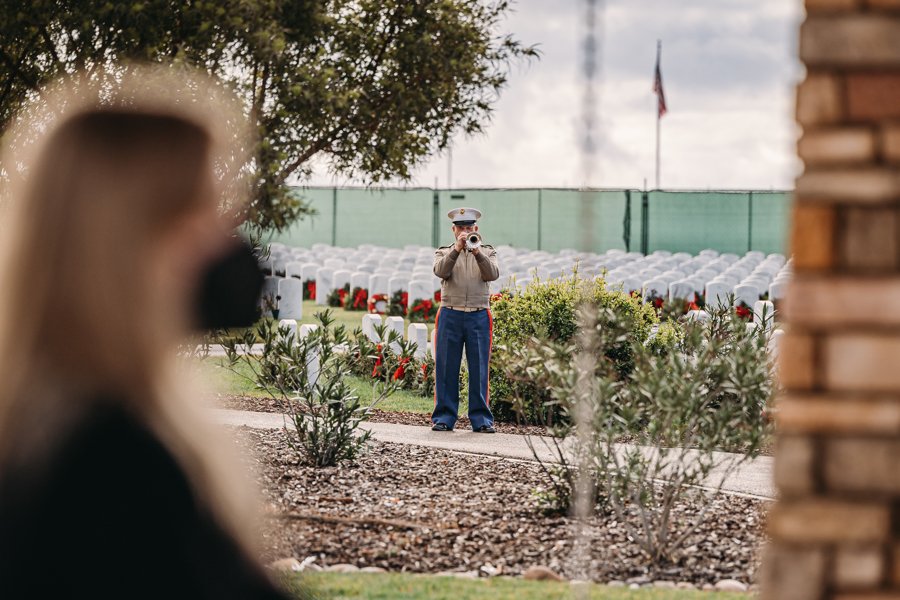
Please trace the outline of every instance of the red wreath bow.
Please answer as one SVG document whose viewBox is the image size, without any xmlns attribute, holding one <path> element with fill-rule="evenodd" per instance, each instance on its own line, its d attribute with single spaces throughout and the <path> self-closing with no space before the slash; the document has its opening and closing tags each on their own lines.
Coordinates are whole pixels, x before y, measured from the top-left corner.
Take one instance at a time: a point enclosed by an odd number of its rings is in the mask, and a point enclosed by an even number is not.
<svg viewBox="0 0 900 600">
<path fill-rule="evenodd" d="M 316 299 L 316 283 L 313 279 L 307 282 L 307 291 L 309 299 Z"/>
<path fill-rule="evenodd" d="M 743 303 L 735 307 L 737 315 L 741 318 L 747 320 L 751 318 L 752 314 L 752 310 Z"/>
<path fill-rule="evenodd" d="M 352 308 L 357 309 L 363 308 L 367 306 L 367 299 L 368 295 L 367 290 L 363 289 L 359 289 L 355 295 L 353 299 Z"/>
</svg>

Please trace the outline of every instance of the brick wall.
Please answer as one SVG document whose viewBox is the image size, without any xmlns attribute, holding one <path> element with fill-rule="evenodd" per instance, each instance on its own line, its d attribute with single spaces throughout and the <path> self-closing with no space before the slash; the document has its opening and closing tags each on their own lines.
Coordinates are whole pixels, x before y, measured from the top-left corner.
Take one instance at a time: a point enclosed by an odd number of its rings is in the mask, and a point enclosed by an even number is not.
<svg viewBox="0 0 900 600">
<path fill-rule="evenodd" d="M 808 15 L 800 33 L 800 55 L 809 73 L 797 90 L 797 119 L 804 132 L 797 148 L 806 170 L 797 182 L 791 246 L 797 275 L 784 308 L 787 330 L 778 365 L 785 394 L 779 401 L 775 477 L 780 496 L 768 519 L 772 543 L 766 554 L 763 575 L 763 598 L 775 600 L 900 599 L 900 239 L 900 0 L 805 0 Z"/>
</svg>

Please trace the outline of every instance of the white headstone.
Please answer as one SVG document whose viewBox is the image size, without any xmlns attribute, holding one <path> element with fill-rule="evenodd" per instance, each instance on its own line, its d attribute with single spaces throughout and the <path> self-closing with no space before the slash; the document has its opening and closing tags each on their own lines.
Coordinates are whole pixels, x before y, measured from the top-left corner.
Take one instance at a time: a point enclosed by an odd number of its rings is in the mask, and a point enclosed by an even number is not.
<svg viewBox="0 0 900 600">
<path fill-rule="evenodd" d="M 412 323 L 408 326 L 407 333 L 407 337 L 408 341 L 416 343 L 417 346 L 414 352 L 415 359 L 423 359 L 427 355 L 428 347 L 428 326 L 423 323 Z"/>
<path fill-rule="evenodd" d="M 370 273 L 362 271 L 357 271 L 352 274 L 350 280 L 350 285 L 351 291 L 357 288 L 365 289 L 368 290 L 369 282 L 371 275 Z"/>
<path fill-rule="evenodd" d="M 770 336 L 768 343 L 768 349 L 770 357 L 773 361 L 777 359 L 781 342 L 785 332 L 781 329 L 775 329 Z"/>
<path fill-rule="evenodd" d="M 293 277 L 294 278 L 302 279 L 302 271 L 303 263 L 296 261 L 292 261 L 285 264 L 285 276 L 289 278 Z"/>
<path fill-rule="evenodd" d="M 693 281 L 686 279 L 672 282 L 669 287 L 669 300 L 681 299 L 691 302 L 695 301 L 696 287 Z"/>
<path fill-rule="evenodd" d="M 411 274 L 406 272 L 405 274 L 392 276 L 388 281 L 388 294 L 391 295 L 399 291 L 401 292 L 408 291 Z"/>
<path fill-rule="evenodd" d="M 298 328 L 296 320 L 292 319 L 283 319 L 279 321 L 279 336 L 286 341 L 292 341 L 292 345 L 296 344 L 298 339 L 297 334 Z"/>
<path fill-rule="evenodd" d="M 263 309 L 264 315 L 272 316 L 269 308 L 270 306 L 274 306 L 278 292 L 279 280 L 282 278 L 271 276 L 264 277 L 262 290 L 260 298 L 260 304 Z"/>
<path fill-rule="evenodd" d="M 386 318 L 385 323 L 388 329 L 396 331 L 400 339 L 402 339 L 404 334 L 404 327 L 405 325 L 403 317 L 397 316 L 390 316 Z M 393 343 L 390 347 L 395 353 L 399 353 L 400 349 L 399 344 Z M 387 330 L 385 334 L 389 334 Z"/>
<path fill-rule="evenodd" d="M 335 270 L 332 276 L 330 288 L 330 291 L 343 288 L 351 282 L 352 272 L 345 269 Z"/>
<path fill-rule="evenodd" d="M 688 320 L 695 321 L 708 321 L 710 318 L 710 314 L 704 310 L 690 310 L 687 314 Z"/>
<path fill-rule="evenodd" d="M 409 311 L 418 300 L 433 300 L 434 292 L 432 280 L 413 280 L 409 282 L 408 301 L 407 307 Z"/>
<path fill-rule="evenodd" d="M 755 285 L 741 284 L 734 287 L 735 304 L 738 305 L 742 303 L 751 309 L 759 300 L 759 290 Z"/>
<path fill-rule="evenodd" d="M 651 279 L 644 283 L 642 291 L 642 296 L 645 301 L 652 297 L 665 298 L 668 296 L 668 283 L 662 279 Z"/>
<path fill-rule="evenodd" d="M 298 320 L 302 319 L 303 299 L 303 284 L 299 279 L 293 278 L 285 278 L 278 281 L 279 309 L 279 314 L 280 318 L 285 319 Z"/>
<path fill-rule="evenodd" d="M 332 268 L 337 270 L 343 268 L 345 264 L 345 260 L 335 258 L 331 258 L 324 261 L 324 265 Z"/>
<path fill-rule="evenodd" d="M 430 352 L 433 360 L 436 360 L 436 354 L 435 356 L 437 346 L 436 343 L 437 329 L 436 327 L 432 330 L 431 339 Z"/>
<path fill-rule="evenodd" d="M 317 305 L 326 305 L 331 289 L 333 274 L 334 272 L 332 268 L 328 267 L 321 267 L 317 269 L 315 278 L 316 284 L 316 296 L 315 301 Z"/>
<path fill-rule="evenodd" d="M 368 284 L 368 289 L 370 297 L 373 295 L 380 294 L 391 295 L 388 284 L 390 278 L 385 274 L 376 273 L 369 276 Z"/>
<path fill-rule="evenodd" d="M 381 315 L 368 313 L 362 316 L 362 330 L 368 339 L 376 343 L 380 341 L 379 336 L 375 330 L 375 325 L 382 325 L 382 319 Z"/>
<path fill-rule="evenodd" d="M 317 382 L 320 370 L 320 365 L 318 348 L 314 347 L 310 349 L 307 360 L 307 376 L 310 383 L 311 389 L 314 388 Z M 299 331 L 299 335 L 300 339 L 304 339 L 311 333 L 317 329 L 319 325 L 313 324 L 305 324 L 300 326 Z"/>
<path fill-rule="evenodd" d="M 308 280 L 316 281 L 316 274 L 318 270 L 322 265 L 315 263 L 311 262 L 307 262 L 302 264 L 301 271 L 301 278 L 304 282 Z"/>
<path fill-rule="evenodd" d="M 733 290 L 732 286 L 725 282 L 714 280 L 706 283 L 705 298 L 706 305 L 711 307 L 716 306 L 727 306 L 729 301 L 728 299 Z"/>
<path fill-rule="evenodd" d="M 767 330 L 771 329 L 774 325 L 774 303 L 767 301 L 757 301 L 753 306 L 753 318 L 754 322 L 761 324 L 764 322 Z"/>
<path fill-rule="evenodd" d="M 776 281 L 769 285 L 769 299 L 773 301 L 782 299 L 786 296 L 787 288 L 787 283 L 782 281 Z"/>
</svg>

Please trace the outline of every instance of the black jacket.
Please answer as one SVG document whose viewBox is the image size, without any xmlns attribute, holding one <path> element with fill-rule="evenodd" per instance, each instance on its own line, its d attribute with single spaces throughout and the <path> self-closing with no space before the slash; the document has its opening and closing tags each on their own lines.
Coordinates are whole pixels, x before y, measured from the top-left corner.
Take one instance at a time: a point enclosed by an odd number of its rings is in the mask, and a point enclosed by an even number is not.
<svg viewBox="0 0 900 600">
<path fill-rule="evenodd" d="M 245 557 L 233 540 L 214 522 L 209 512 L 198 504 L 179 464 L 154 435 L 120 409 L 108 406 L 97 409 L 58 445 L 57 449 L 41 466 L 0 469 L 0 598 L 7 600 L 23 598 L 104 598 L 287 599 L 270 583 L 261 569 Z"/>
</svg>

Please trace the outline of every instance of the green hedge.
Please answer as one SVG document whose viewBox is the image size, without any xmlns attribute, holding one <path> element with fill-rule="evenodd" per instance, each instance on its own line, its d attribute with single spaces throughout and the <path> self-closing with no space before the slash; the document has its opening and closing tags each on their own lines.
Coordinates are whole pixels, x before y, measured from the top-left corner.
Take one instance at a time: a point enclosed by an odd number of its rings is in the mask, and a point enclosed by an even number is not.
<svg viewBox="0 0 900 600">
<path fill-rule="evenodd" d="M 491 305 L 494 322 L 494 354 L 491 366 L 491 409 L 498 420 L 522 420 L 533 423 L 547 421 L 547 402 L 551 399 L 548 392 L 526 382 L 510 381 L 503 373 L 502 365 L 506 348 L 515 344 L 532 344 L 547 340 L 562 342 L 573 342 L 578 328 L 576 309 L 583 301 L 612 310 L 620 321 L 628 323 L 631 338 L 643 344 L 649 339 L 651 330 L 658 320 L 655 309 L 638 298 L 618 291 L 609 290 L 601 278 L 587 280 L 576 277 L 530 285 L 516 296 L 505 294 L 495 297 Z M 627 376 L 632 371 L 634 358 L 629 340 L 624 339 L 608 345 L 603 352 L 622 376 Z M 659 341 L 660 349 L 677 342 L 677 332 L 667 330 L 666 338 Z M 518 388 L 519 395 L 526 398 L 520 410 L 515 407 L 514 385 Z"/>
</svg>

